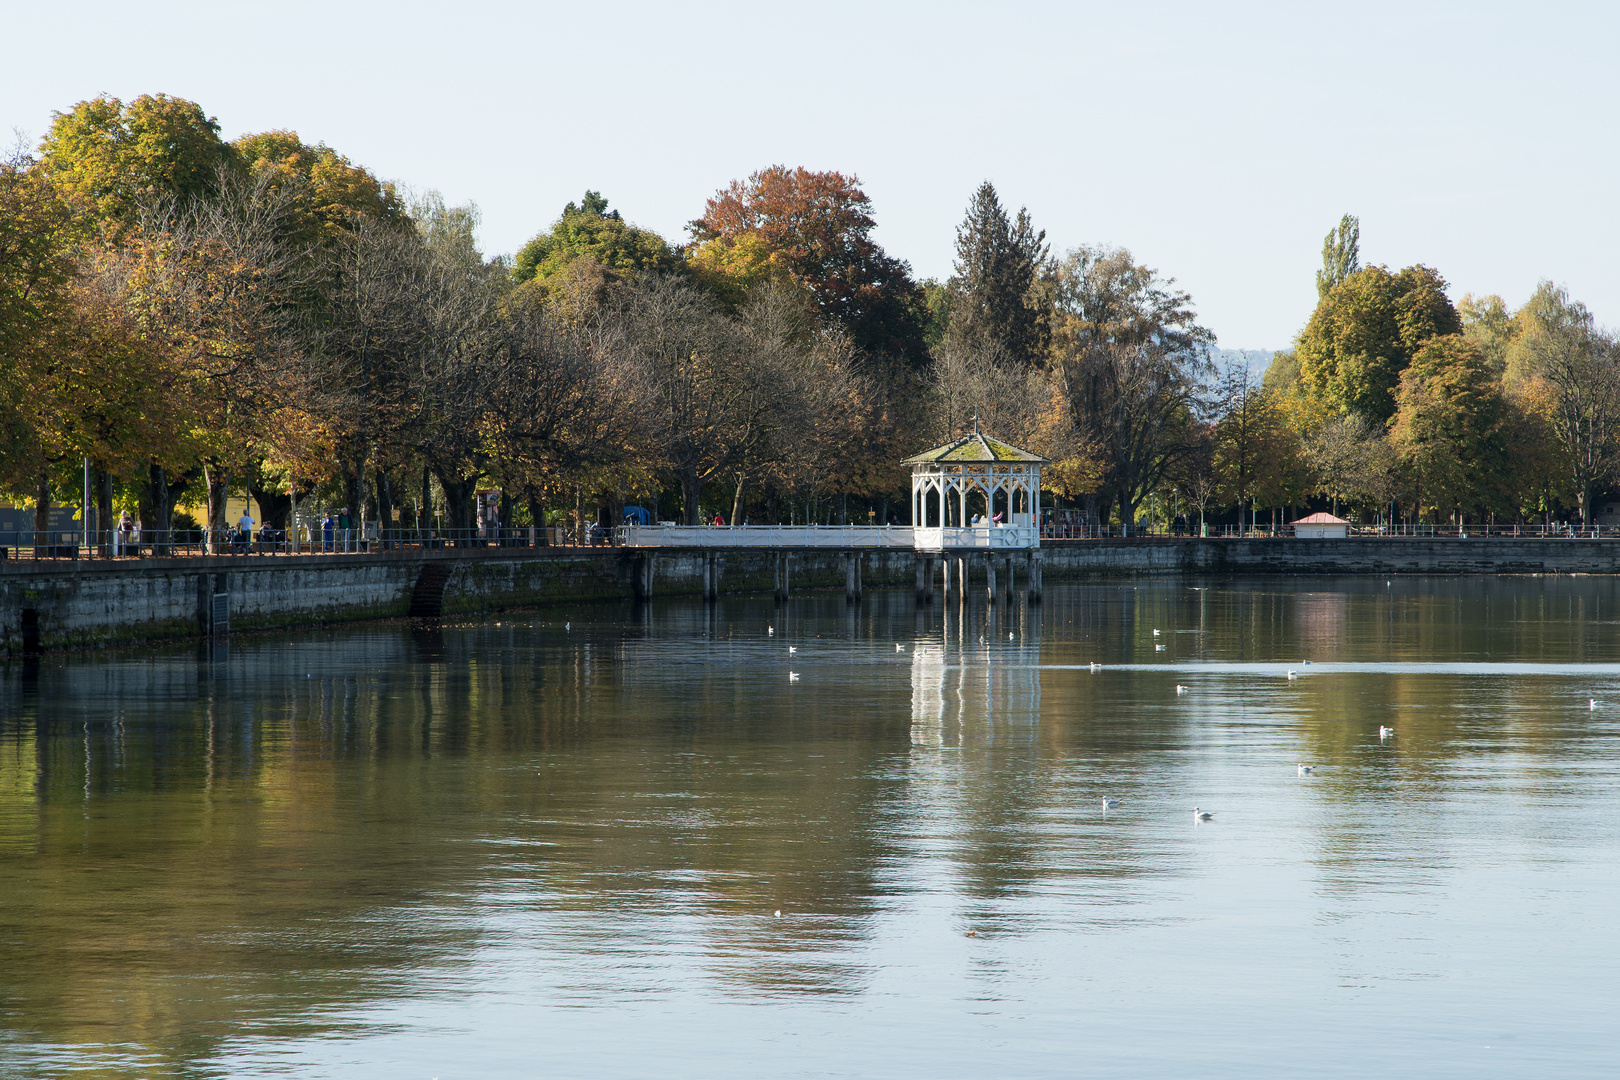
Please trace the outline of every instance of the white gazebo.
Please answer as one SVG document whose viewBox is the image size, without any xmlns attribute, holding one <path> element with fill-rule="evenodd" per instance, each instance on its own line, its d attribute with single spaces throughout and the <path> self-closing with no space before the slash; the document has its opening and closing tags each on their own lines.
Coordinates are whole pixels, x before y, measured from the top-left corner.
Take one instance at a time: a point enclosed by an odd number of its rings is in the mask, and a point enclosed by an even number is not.
<svg viewBox="0 0 1620 1080">
<path fill-rule="evenodd" d="M 1039 546 L 1040 496 L 1040 471 L 1048 460 L 980 433 L 976 427 L 972 433 L 903 461 L 912 468 L 912 513 L 914 549 L 921 551 L 1028 549 Z"/>
</svg>

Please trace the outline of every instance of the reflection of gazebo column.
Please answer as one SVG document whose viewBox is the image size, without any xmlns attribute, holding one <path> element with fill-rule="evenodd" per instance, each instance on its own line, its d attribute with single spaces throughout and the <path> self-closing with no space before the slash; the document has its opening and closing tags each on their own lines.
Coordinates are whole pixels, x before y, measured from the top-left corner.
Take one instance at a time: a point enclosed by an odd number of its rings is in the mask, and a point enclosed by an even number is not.
<svg viewBox="0 0 1620 1080">
<path fill-rule="evenodd" d="M 706 602 L 712 602 L 716 600 L 718 595 L 718 569 L 717 556 L 711 553 L 704 556 L 702 585 L 703 597 Z"/>
<path fill-rule="evenodd" d="M 1027 598 L 1030 603 L 1040 603 L 1042 593 L 1042 552 L 1037 548 L 1029 553 L 1027 567 Z"/>
<path fill-rule="evenodd" d="M 942 593 L 947 599 L 950 595 L 952 578 L 952 559 L 948 554 L 941 559 L 943 574 Z"/>
<path fill-rule="evenodd" d="M 857 603 L 861 599 L 862 591 L 862 576 L 861 555 L 857 552 L 851 551 L 845 553 L 846 575 L 846 603 Z"/>
<path fill-rule="evenodd" d="M 785 552 L 775 556 L 775 600 L 779 603 L 784 602 L 790 594 L 789 558 Z"/>
<path fill-rule="evenodd" d="M 984 563 L 986 575 L 986 592 L 987 602 L 993 606 L 996 602 L 996 579 L 995 556 L 987 554 L 984 559 Z"/>
<path fill-rule="evenodd" d="M 931 603 L 934 596 L 934 558 L 930 555 L 924 555 L 918 554 L 916 558 L 916 584 L 918 601 L 924 603 Z"/>
</svg>

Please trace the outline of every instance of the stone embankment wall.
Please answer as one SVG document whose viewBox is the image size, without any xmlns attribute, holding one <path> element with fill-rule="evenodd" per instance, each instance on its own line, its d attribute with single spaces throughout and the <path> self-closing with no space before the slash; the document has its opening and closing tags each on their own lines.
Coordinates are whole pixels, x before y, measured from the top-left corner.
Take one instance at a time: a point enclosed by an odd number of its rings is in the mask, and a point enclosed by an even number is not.
<svg viewBox="0 0 1620 1080">
<path fill-rule="evenodd" d="M 480 550 L 293 557 L 260 556 L 108 562 L 0 562 L 0 652 L 12 657 L 24 652 L 193 636 L 210 632 L 218 594 L 225 594 L 231 629 L 253 630 L 389 617 L 468 614 L 512 607 L 627 599 L 636 595 L 643 553 L 600 549 Z M 1244 540 L 1187 538 L 1051 542 L 1041 549 L 1045 577 L 1052 581 L 1127 575 L 1254 575 L 1572 573 L 1620 573 L 1620 540 L 1556 539 L 1458 539 Z M 770 592 L 775 584 L 775 553 L 760 551 L 714 552 L 720 593 Z M 702 595 L 708 552 L 657 551 L 652 586 L 653 597 Z M 840 551 L 798 551 L 790 555 L 793 590 L 844 588 L 847 567 Z M 863 554 L 863 586 L 911 588 L 915 581 L 915 558 L 910 551 L 876 551 Z"/>
<path fill-rule="evenodd" d="M 378 618 L 467 614 L 513 607 L 628 599 L 635 595 L 641 556 L 635 552 L 602 549 L 476 550 L 287 557 L 259 556 L 107 562 L 0 561 L 0 653 L 13 657 L 26 652 L 195 636 L 211 631 L 217 594 L 229 596 L 226 606 L 231 630 L 258 630 Z M 719 555 L 717 587 L 724 593 L 771 591 L 776 577 L 772 552 L 733 552 Z M 653 596 L 699 596 L 704 588 L 704 553 L 658 552 L 653 577 Z M 846 569 L 841 551 L 794 553 L 791 578 L 792 589 L 844 588 Z M 866 587 L 913 584 L 915 573 L 911 552 L 868 552 L 862 567 Z"/>
<path fill-rule="evenodd" d="M 1283 539 L 1147 538 L 1046 542 L 1041 550 L 1048 579 L 1145 574 L 1256 575 L 1582 573 L 1620 573 L 1620 539 L 1549 538 L 1433 539 L 1423 538 Z"/>
</svg>

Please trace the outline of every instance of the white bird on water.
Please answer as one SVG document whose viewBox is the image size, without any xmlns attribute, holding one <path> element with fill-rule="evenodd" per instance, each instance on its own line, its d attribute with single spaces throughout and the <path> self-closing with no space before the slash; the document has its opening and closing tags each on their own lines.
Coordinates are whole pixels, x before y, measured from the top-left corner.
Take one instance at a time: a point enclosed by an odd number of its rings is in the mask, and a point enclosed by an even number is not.
<svg viewBox="0 0 1620 1080">
<path fill-rule="evenodd" d="M 565 632 L 571 631 L 571 622 L 567 622 L 565 625 Z"/>
<path fill-rule="evenodd" d="M 790 682 L 795 682 L 799 681 L 800 677 L 798 673 L 794 672 L 790 672 L 789 675 Z"/>
<path fill-rule="evenodd" d="M 1009 632 L 1008 636 L 1008 640 L 1014 640 L 1014 636 L 1015 636 L 1013 632 Z"/>
<path fill-rule="evenodd" d="M 774 635 L 774 627 L 769 625 L 767 627 L 767 635 L 770 636 Z"/>
<path fill-rule="evenodd" d="M 1314 775 L 1314 767 L 1302 763 L 1297 765 L 1297 774 L 1300 776 Z"/>
<path fill-rule="evenodd" d="M 1156 628 L 1152 630 L 1152 635 L 1156 637 L 1160 635 L 1160 630 Z"/>
<path fill-rule="evenodd" d="M 1185 685 L 1177 684 L 1175 688 L 1176 693 L 1179 695 L 1185 694 L 1189 688 Z"/>
<path fill-rule="evenodd" d="M 1595 710 L 1595 706 L 1596 704 L 1595 699 L 1589 699 L 1588 706 L 1590 710 Z"/>
<path fill-rule="evenodd" d="M 1207 821 L 1212 819 L 1215 813 L 1211 812 L 1203 811 L 1196 806 L 1193 810 L 1193 814 L 1195 821 Z"/>
<path fill-rule="evenodd" d="M 1101 670 L 1101 665 L 1095 662 L 1091 662 L 1089 666 L 1091 671 L 1094 672 Z"/>
<path fill-rule="evenodd" d="M 1166 651 L 1166 646 L 1158 643 L 1155 647 L 1155 651 Z"/>
<path fill-rule="evenodd" d="M 790 646 L 789 651 L 790 655 L 796 654 L 797 650 L 796 646 Z"/>
<path fill-rule="evenodd" d="M 1381 741 L 1394 735 L 1396 731 L 1392 728 L 1381 725 L 1378 730 L 1378 735 Z"/>
<path fill-rule="evenodd" d="M 905 646 L 901 644 L 896 644 L 895 648 L 897 652 L 905 652 Z"/>
<path fill-rule="evenodd" d="M 1102 799 L 1103 810 L 1118 808 L 1120 804 L 1120 800 L 1116 798 L 1104 796 Z"/>
<path fill-rule="evenodd" d="M 1295 680 L 1299 677 L 1296 671 L 1290 669 L 1287 672 L 1287 678 L 1291 680 Z"/>
</svg>

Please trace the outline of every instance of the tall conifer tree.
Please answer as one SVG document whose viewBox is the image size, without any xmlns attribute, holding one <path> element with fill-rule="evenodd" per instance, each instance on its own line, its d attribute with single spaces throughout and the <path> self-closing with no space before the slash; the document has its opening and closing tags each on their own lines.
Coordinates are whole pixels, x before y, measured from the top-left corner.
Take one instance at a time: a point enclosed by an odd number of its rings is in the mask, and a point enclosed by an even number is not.
<svg viewBox="0 0 1620 1080">
<path fill-rule="evenodd" d="M 957 255 L 951 287 L 951 314 L 949 336 L 958 346 L 991 350 L 1007 361 L 1027 366 L 1043 361 L 1050 341 L 1050 317 L 1038 294 L 1038 286 L 1048 255 L 1044 230 L 1035 230 L 1025 208 L 1011 219 L 999 201 L 994 185 L 987 181 L 975 191 L 957 235 Z"/>
</svg>

